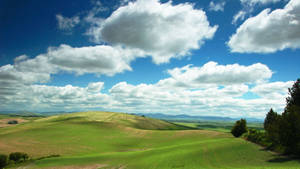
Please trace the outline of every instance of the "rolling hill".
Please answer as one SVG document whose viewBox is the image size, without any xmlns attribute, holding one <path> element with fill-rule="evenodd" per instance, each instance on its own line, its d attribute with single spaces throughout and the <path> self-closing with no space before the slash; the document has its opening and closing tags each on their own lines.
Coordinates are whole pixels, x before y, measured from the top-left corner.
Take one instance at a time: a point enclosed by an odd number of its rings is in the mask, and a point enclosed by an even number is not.
<svg viewBox="0 0 300 169">
<path fill-rule="evenodd" d="M 202 130 L 195 130 L 191 128 L 177 125 L 165 121 L 122 113 L 104 112 L 82 112 L 53 116 L 33 120 L 13 126 L 0 128 L 0 153 L 6 154 L 17 151 L 25 152 L 35 159 L 51 155 L 60 155 L 59 157 L 45 158 L 38 160 L 34 160 L 19 166 L 11 166 L 11 168 L 25 167 L 30 168 L 113 168 L 153 169 L 156 168 L 160 169 L 177 168 L 195 169 L 202 168 L 206 169 L 221 168 L 227 169 L 232 168 L 268 168 L 272 169 L 287 168 L 299 168 L 300 164 L 299 161 L 286 158 L 264 150 L 260 147 L 254 144 L 239 138 L 233 138 L 230 133 Z"/>
</svg>

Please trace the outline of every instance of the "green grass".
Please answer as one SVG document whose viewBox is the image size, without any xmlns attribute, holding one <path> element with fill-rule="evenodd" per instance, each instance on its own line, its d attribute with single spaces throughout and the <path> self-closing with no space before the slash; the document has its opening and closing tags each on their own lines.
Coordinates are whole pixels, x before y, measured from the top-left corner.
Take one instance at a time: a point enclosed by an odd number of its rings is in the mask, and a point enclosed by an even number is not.
<svg viewBox="0 0 300 169">
<path fill-rule="evenodd" d="M 184 126 L 187 126 L 199 129 L 205 130 L 209 130 L 223 132 L 230 132 L 232 127 L 234 124 L 234 122 L 216 122 L 212 121 L 194 122 L 189 122 L 183 121 L 185 122 L 175 121 L 177 122 L 173 122 L 173 123 Z M 263 124 L 261 123 L 255 123 L 251 122 L 253 123 L 247 123 L 247 127 L 250 129 L 254 129 L 263 131 Z"/>
<path fill-rule="evenodd" d="M 0 128 L 0 153 L 8 154 L 9 152 L 18 151 L 26 152 L 34 158 L 56 154 L 62 155 L 60 157 L 48 158 L 27 163 L 23 165 L 33 168 L 58 168 L 62 166 L 105 164 L 107 168 L 115 168 L 122 167 L 136 169 L 152 169 L 156 168 L 160 169 L 177 168 L 196 169 L 200 168 L 209 169 L 220 168 L 224 169 L 235 168 L 299 168 L 300 164 L 299 161 L 282 158 L 270 152 L 262 150 L 262 148 L 254 144 L 238 138 L 233 138 L 229 133 L 203 130 L 186 130 L 193 126 L 186 127 L 158 120 L 119 113 L 103 112 L 85 112 L 51 117 L 39 119 L 29 123 L 20 124 L 12 127 Z"/>
</svg>

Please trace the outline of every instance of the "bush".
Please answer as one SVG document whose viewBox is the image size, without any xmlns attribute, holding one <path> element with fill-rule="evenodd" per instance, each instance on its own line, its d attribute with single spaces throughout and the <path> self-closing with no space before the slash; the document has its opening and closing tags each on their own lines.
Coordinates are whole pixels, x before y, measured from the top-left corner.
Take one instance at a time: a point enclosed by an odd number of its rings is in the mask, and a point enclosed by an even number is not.
<svg viewBox="0 0 300 169">
<path fill-rule="evenodd" d="M 242 135 L 242 134 L 247 132 L 246 120 L 244 119 L 243 119 L 236 121 L 236 122 L 231 131 L 231 133 L 234 135 L 232 136 L 239 137 Z"/>
<path fill-rule="evenodd" d="M 8 124 L 18 124 L 18 121 L 16 120 L 12 120 L 8 121 Z"/>
<path fill-rule="evenodd" d="M 250 129 L 246 135 L 245 134 L 245 138 L 249 141 L 253 142 L 257 144 L 259 144 L 263 146 L 270 146 L 271 143 L 268 140 L 265 133 L 259 131 L 254 129 Z"/>
<path fill-rule="evenodd" d="M 15 162 L 17 162 L 26 161 L 29 157 L 26 153 L 18 152 L 14 152 L 9 155 L 9 160 L 11 160 Z"/>
<path fill-rule="evenodd" d="M 8 159 L 7 155 L 1 154 L 0 155 L 0 169 L 4 168 L 8 163 Z"/>
</svg>

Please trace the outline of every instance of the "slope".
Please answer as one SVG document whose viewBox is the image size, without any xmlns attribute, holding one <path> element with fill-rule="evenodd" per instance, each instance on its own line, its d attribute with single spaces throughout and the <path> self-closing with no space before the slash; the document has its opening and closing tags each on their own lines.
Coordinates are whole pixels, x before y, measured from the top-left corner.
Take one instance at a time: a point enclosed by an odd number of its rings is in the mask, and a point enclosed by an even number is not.
<svg viewBox="0 0 300 169">
<path fill-rule="evenodd" d="M 234 138 L 228 133 L 203 130 L 182 130 L 187 128 L 163 121 L 120 113 L 104 112 L 82 112 L 77 113 L 55 116 L 39 119 L 34 121 L 0 129 L 0 153 L 8 153 L 14 151 L 18 151 L 27 152 L 31 157 L 36 158 L 55 154 L 59 154 L 60 157 L 42 159 L 27 163 L 22 165 L 28 168 L 120 168 L 131 168 L 135 169 L 146 168 L 161 168 L 165 169 L 172 168 L 202 168 L 206 169 L 215 168 L 280 168 L 299 168 L 300 164 L 298 161 L 284 158 L 270 152 L 262 150 L 262 148 L 256 145 L 243 140 Z"/>
</svg>

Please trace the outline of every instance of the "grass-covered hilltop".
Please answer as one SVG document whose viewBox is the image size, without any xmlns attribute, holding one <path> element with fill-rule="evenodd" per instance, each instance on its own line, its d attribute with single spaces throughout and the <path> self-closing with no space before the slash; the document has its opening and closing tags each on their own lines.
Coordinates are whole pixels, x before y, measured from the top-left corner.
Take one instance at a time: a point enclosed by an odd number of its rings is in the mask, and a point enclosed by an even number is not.
<svg viewBox="0 0 300 169">
<path fill-rule="evenodd" d="M 45 117 L 13 117 L 1 115 L 0 119 L 2 123 L 6 119 L 23 119 L 21 123 L 0 127 L 0 154 L 8 154 L 12 152 L 26 152 L 31 160 L 22 163 L 10 164 L 6 168 L 37 168 L 56 169 L 83 168 L 96 169 L 100 168 L 157 169 L 179 168 L 190 169 L 217 169 L 246 168 L 261 169 L 268 168 L 273 169 L 300 168 L 300 164 L 298 160 L 294 160 L 263 149 L 264 148 L 240 138 L 235 138 L 228 132 L 224 132 L 208 130 L 201 130 L 160 120 L 139 116 L 122 113 L 104 112 L 81 112 Z"/>
</svg>

